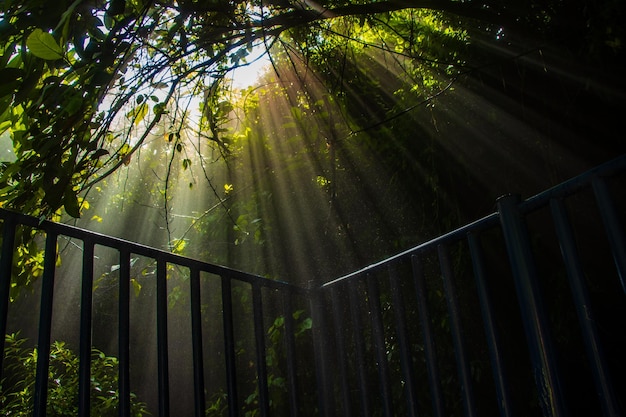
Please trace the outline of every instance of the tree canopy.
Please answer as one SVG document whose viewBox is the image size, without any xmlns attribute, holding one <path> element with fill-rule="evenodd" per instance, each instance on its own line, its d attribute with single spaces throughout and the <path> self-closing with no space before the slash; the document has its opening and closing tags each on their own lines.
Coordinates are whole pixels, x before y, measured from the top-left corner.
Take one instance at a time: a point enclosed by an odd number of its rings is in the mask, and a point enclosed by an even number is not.
<svg viewBox="0 0 626 417">
<path fill-rule="evenodd" d="M 381 125 L 447 89 L 461 74 L 476 73 L 496 59 L 507 59 L 558 47 L 578 62 L 580 71 L 586 78 L 599 61 L 613 75 L 623 64 L 622 4 L 616 0 L 598 2 L 477 1 L 432 0 L 346 1 L 237 0 L 221 1 L 82 0 L 50 2 L 45 0 L 3 1 L 0 10 L 0 133 L 10 136 L 16 159 L 4 162 L 0 178 L 0 200 L 4 206 L 47 218 L 63 207 L 72 217 L 80 216 L 81 193 L 131 161 L 141 144 L 163 124 L 165 140 L 178 144 L 183 130 L 192 127 L 221 156 L 227 158 L 234 145 L 223 129 L 233 108 L 224 98 L 229 71 L 247 64 L 247 57 L 255 47 L 268 49 L 274 69 L 311 68 L 338 100 L 367 100 L 336 86 L 368 65 L 355 59 L 355 48 L 367 48 L 380 54 L 381 60 L 398 64 L 415 88 L 400 94 L 399 85 L 389 85 L 389 93 L 407 104 L 392 115 L 387 111 L 378 118 Z M 202 115 L 197 121 L 191 116 L 196 106 Z M 371 113 L 360 121 L 371 121 Z M 191 160 L 183 160 L 186 169 Z"/>
</svg>

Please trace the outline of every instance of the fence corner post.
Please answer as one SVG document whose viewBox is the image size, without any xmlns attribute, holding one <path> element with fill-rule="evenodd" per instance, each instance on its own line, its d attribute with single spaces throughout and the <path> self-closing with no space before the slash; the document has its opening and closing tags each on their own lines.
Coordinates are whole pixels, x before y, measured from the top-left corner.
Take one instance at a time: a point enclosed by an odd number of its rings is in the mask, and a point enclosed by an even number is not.
<svg viewBox="0 0 626 417">
<path fill-rule="evenodd" d="M 556 357 L 551 339 L 547 316 L 545 312 L 540 289 L 528 230 L 519 208 L 520 200 L 519 195 L 507 195 L 497 199 L 497 205 L 500 221 L 513 275 L 526 337 L 531 357 L 533 372 L 544 416 L 566 416 L 567 412 L 556 362 Z"/>
</svg>

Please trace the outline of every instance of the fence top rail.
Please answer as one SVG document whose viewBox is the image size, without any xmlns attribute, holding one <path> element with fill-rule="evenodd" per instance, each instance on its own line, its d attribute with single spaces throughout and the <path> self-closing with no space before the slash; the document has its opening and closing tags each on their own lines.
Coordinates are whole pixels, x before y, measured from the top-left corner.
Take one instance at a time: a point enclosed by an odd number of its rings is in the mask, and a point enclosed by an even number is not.
<svg viewBox="0 0 626 417">
<path fill-rule="evenodd" d="M 284 281 L 276 280 L 215 264 L 208 263 L 145 245 L 83 229 L 73 226 L 40 219 L 0 208 L 0 219 L 40 229 L 46 232 L 78 239 L 90 243 L 127 251 L 135 254 L 157 259 L 231 279 L 246 282 L 252 285 L 276 289 L 284 289 L 297 292 L 305 293 L 315 288 L 304 288 Z M 365 267 L 327 282 L 317 288 L 325 288 L 372 271 L 408 256 L 431 250 L 439 245 L 460 240 L 470 233 L 479 233 L 498 224 L 498 213 L 496 212 L 445 234 Z M 549 203 L 550 199 L 567 197 L 587 185 L 596 177 L 607 177 L 626 169 L 626 153 L 616 158 L 560 184 L 527 199 L 520 204 L 520 210 L 525 213 L 535 210 Z"/>
<path fill-rule="evenodd" d="M 595 177 L 610 177 L 626 169 L 626 154 L 617 157 L 566 181 L 550 188 L 527 199 L 520 204 L 520 210 L 525 213 L 533 211 L 543 206 L 548 204 L 551 199 L 560 198 L 564 198 L 571 195 L 590 184 Z"/>
<path fill-rule="evenodd" d="M 274 289 L 279 289 L 306 293 L 305 289 L 283 281 L 275 280 L 227 267 L 198 260 L 138 243 L 65 224 L 40 219 L 0 208 L 0 219 L 38 229 L 45 232 L 77 239 L 89 244 L 99 245 L 138 255 L 161 260 L 194 270 L 220 276 L 228 279 L 246 282 L 254 286 L 259 286 Z"/>
<path fill-rule="evenodd" d="M 367 273 L 394 262 L 402 258 L 435 249 L 438 245 L 455 241 L 465 237 L 468 233 L 475 232 L 479 232 L 488 229 L 497 223 L 498 219 L 497 213 L 493 213 L 482 218 L 438 237 L 413 247 L 397 254 L 353 272 L 342 276 L 326 283 L 321 286 L 322 288 L 334 285 L 351 278 Z"/>
<path fill-rule="evenodd" d="M 433 239 L 418 245 L 380 261 L 330 281 L 322 285 L 321 288 L 332 286 L 349 279 L 368 273 L 392 263 L 402 258 L 435 249 L 439 245 L 463 239 L 468 233 L 478 233 L 492 227 L 498 223 L 498 213 L 495 212 L 473 222 Z M 558 198 L 564 198 L 576 192 L 590 183 L 595 177 L 608 177 L 626 169 L 626 154 L 618 157 L 544 191 L 525 200 L 520 205 L 520 210 L 524 213 L 528 213 L 548 204 L 551 199 Z"/>
</svg>

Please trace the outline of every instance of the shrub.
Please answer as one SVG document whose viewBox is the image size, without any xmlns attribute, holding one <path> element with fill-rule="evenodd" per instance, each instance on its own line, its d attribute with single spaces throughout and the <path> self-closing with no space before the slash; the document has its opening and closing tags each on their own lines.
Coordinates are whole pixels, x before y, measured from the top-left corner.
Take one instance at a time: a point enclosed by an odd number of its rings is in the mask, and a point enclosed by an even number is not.
<svg viewBox="0 0 626 417">
<path fill-rule="evenodd" d="M 32 415 L 34 404 L 34 390 L 38 350 L 34 348 L 24 347 L 26 339 L 19 338 L 19 334 L 11 334 L 5 336 L 5 355 L 4 378 L 0 385 L 0 414 L 19 417 Z M 76 354 L 68 348 L 64 342 L 56 341 L 51 345 L 48 384 L 47 416 L 76 416 L 78 412 L 78 378 L 79 360 Z M 118 358 L 106 355 L 95 348 L 92 350 L 91 367 L 91 414 L 103 417 L 114 417 L 118 415 L 119 394 L 118 389 Z M 135 395 L 131 393 L 131 416 L 140 417 L 149 414 L 144 403 L 138 401 Z"/>
</svg>

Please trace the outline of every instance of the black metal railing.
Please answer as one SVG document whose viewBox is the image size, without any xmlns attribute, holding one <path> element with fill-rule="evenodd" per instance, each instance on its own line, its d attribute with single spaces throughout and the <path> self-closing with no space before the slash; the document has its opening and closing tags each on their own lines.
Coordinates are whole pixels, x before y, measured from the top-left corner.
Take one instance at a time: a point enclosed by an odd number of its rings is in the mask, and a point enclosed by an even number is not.
<svg viewBox="0 0 626 417">
<path fill-rule="evenodd" d="M 256 377 L 260 415 L 269 416 L 269 404 L 265 346 L 264 299 L 261 292 L 277 292 L 284 303 L 277 310 L 284 316 L 286 332 L 287 393 L 296 396 L 295 384 L 292 298 L 307 292 L 286 283 L 191 259 L 164 251 L 61 224 L 45 221 L 0 209 L 0 217 L 3 221 L 2 250 L 0 265 L 0 333 L 6 334 L 16 230 L 17 226 L 27 226 L 45 233 L 45 244 L 37 343 L 38 357 L 34 397 L 34 416 L 46 416 L 49 359 L 58 242 L 60 237 L 82 242 L 82 271 L 79 283 L 81 287 L 80 305 L 79 388 L 78 400 L 80 416 L 90 416 L 90 368 L 93 326 L 94 247 L 101 246 L 115 249 L 119 255 L 118 314 L 119 404 L 119 416 L 130 416 L 131 404 L 130 361 L 131 339 L 130 309 L 131 299 L 131 256 L 140 256 L 152 259 L 156 265 L 156 333 L 158 392 L 156 396 L 159 416 L 168 416 L 171 410 L 169 366 L 168 359 L 168 267 L 174 266 L 186 268 L 189 272 L 190 313 L 193 360 L 194 412 L 197 416 L 205 416 L 205 370 L 203 365 L 202 308 L 200 274 L 206 273 L 221 277 L 221 302 L 223 322 L 223 351 L 226 373 L 226 393 L 229 415 L 237 416 L 239 407 L 235 332 L 234 334 L 233 283 L 246 283 L 250 288 L 253 307 L 251 317 L 254 329 Z M 292 398 L 289 403 L 295 408 L 296 401 Z M 0 342 L 4 353 L 4 337 Z M 292 410 L 292 415 L 297 415 L 297 410 Z"/>
<path fill-rule="evenodd" d="M 625 207 L 618 209 L 611 195 L 609 179 L 626 168 L 626 158 L 621 157 L 525 201 L 514 195 L 504 196 L 497 201 L 497 212 L 440 237 L 358 271 L 324 284 L 319 291 L 327 294 L 328 302 L 334 307 L 330 314 L 337 330 L 331 341 L 337 350 L 337 389 L 325 400 L 351 415 L 463 415 L 467 416 L 499 414 L 503 416 L 540 414 L 548 416 L 590 415 L 623 416 L 624 383 L 619 383 L 625 362 L 621 353 L 608 358 L 605 352 L 607 345 L 625 347 L 626 243 L 623 226 Z M 614 261 L 612 266 L 608 256 L 587 265 L 582 264 L 578 247 L 584 245 L 589 257 L 599 256 L 599 239 L 607 239 L 606 249 Z M 525 341 L 526 347 L 502 344 L 502 332 L 514 332 L 513 323 L 521 324 L 524 333 L 516 341 Z M 603 301 L 602 295 L 591 298 L 589 284 L 599 293 L 613 291 L 611 310 L 598 317 L 596 309 Z M 551 315 L 576 315 L 580 329 L 555 328 Z M 555 291 L 545 287 L 563 281 L 556 297 L 572 299 L 547 311 L 546 289 L 554 297 Z M 526 362 L 528 356 L 533 379 L 525 378 L 519 370 L 513 376 L 506 368 L 516 361 Z M 370 320 L 364 320 L 353 313 L 351 323 L 346 323 L 347 312 L 336 309 L 341 299 L 348 304 L 347 311 L 366 309 Z M 575 369 L 562 370 L 571 365 L 568 350 L 580 337 L 585 353 L 576 357 Z M 540 252 L 550 246 L 536 241 L 554 233 L 553 246 L 560 247 L 562 261 L 554 251 L 548 257 Z M 575 237 L 567 206 L 568 202 L 573 209 L 581 204 L 585 208 L 577 211 L 579 236 Z M 494 308 L 494 297 L 509 297 L 505 303 L 519 305 L 513 313 L 510 308 Z M 492 377 L 489 383 L 477 381 L 478 367 L 491 368 Z M 375 385 L 361 376 L 368 363 L 379 376 Z M 531 385 L 534 379 L 534 389 L 526 397 L 511 394 L 524 384 Z M 363 333 L 368 333 L 371 340 L 369 362 L 364 357 Z M 623 203 L 623 190 L 618 183 L 613 185 L 616 197 Z M 599 218 L 606 234 L 600 235 L 595 224 L 585 224 Z M 351 377 L 345 356 L 355 356 Z M 490 406 L 485 404 L 485 390 L 495 394 Z M 491 284 L 509 291 L 497 294 Z M 485 247 L 500 256 L 485 256 Z M 445 330 L 433 328 L 446 319 Z M 586 200 L 580 196 L 592 190 L 593 196 Z M 415 374 L 420 366 L 424 375 L 420 380 Z M 477 312 L 463 308 L 478 304 Z M 562 292 L 565 285 L 570 287 L 571 295 Z M 382 297 L 380 287 L 384 282 L 386 295 Z M 564 303 L 572 307 L 570 311 L 561 310 Z M 561 339 L 558 347 L 552 340 L 556 337 Z M 439 368 L 446 363 L 445 376 Z M 433 317 L 432 308 L 438 308 L 437 316 Z M 540 230 L 529 231 L 529 224 Z M 513 291 L 503 282 L 509 280 Z M 590 374 L 593 384 L 585 381 Z M 581 336 L 567 336 L 578 331 Z M 350 393 L 360 392 L 359 399 Z M 452 361 L 457 369 L 449 369 Z"/>
<path fill-rule="evenodd" d="M 251 415 L 361 415 L 365 416 L 528 415 L 562 416 L 577 415 L 622 416 L 626 390 L 620 374 L 626 370 L 622 352 L 626 345 L 626 242 L 624 234 L 623 175 L 626 170 L 626 157 L 622 157 L 529 199 L 507 196 L 498 199 L 496 212 L 452 232 L 316 288 L 302 288 L 84 230 L 0 210 L 3 232 L 0 265 L 0 332 L 6 334 L 16 247 L 16 233 L 25 227 L 45 234 L 37 341 L 38 357 L 33 408 L 35 417 L 47 415 L 48 371 L 55 297 L 56 262 L 60 239 L 76 241 L 81 248 L 78 401 L 79 416 L 90 416 L 90 362 L 94 331 L 94 289 L 97 247 L 112 248 L 117 255 L 117 336 L 119 416 L 130 416 L 134 376 L 142 372 L 131 367 L 135 329 L 131 325 L 133 258 L 142 257 L 154 265 L 156 323 L 156 367 L 157 383 L 154 413 L 159 416 L 181 415 L 181 398 L 171 401 L 172 377 L 172 331 L 169 277 L 174 268 L 183 268 L 189 301 L 185 317 L 190 323 L 192 366 L 187 377 L 193 379 L 193 415 L 244 415 L 247 406 Z M 219 414 L 209 414 L 218 402 L 207 399 L 215 382 L 206 375 L 217 361 L 222 361 L 225 382 Z M 220 328 L 207 337 L 205 307 L 215 299 L 221 312 Z M 217 277 L 221 289 L 217 297 L 202 287 L 207 276 Z M 303 342 L 295 336 L 310 328 L 297 320 L 310 315 L 313 331 Z M 240 322 L 252 323 L 252 336 L 235 329 Z M 220 348 L 206 346 L 221 337 Z M 274 338 L 280 326 L 282 340 Z"/>
</svg>

